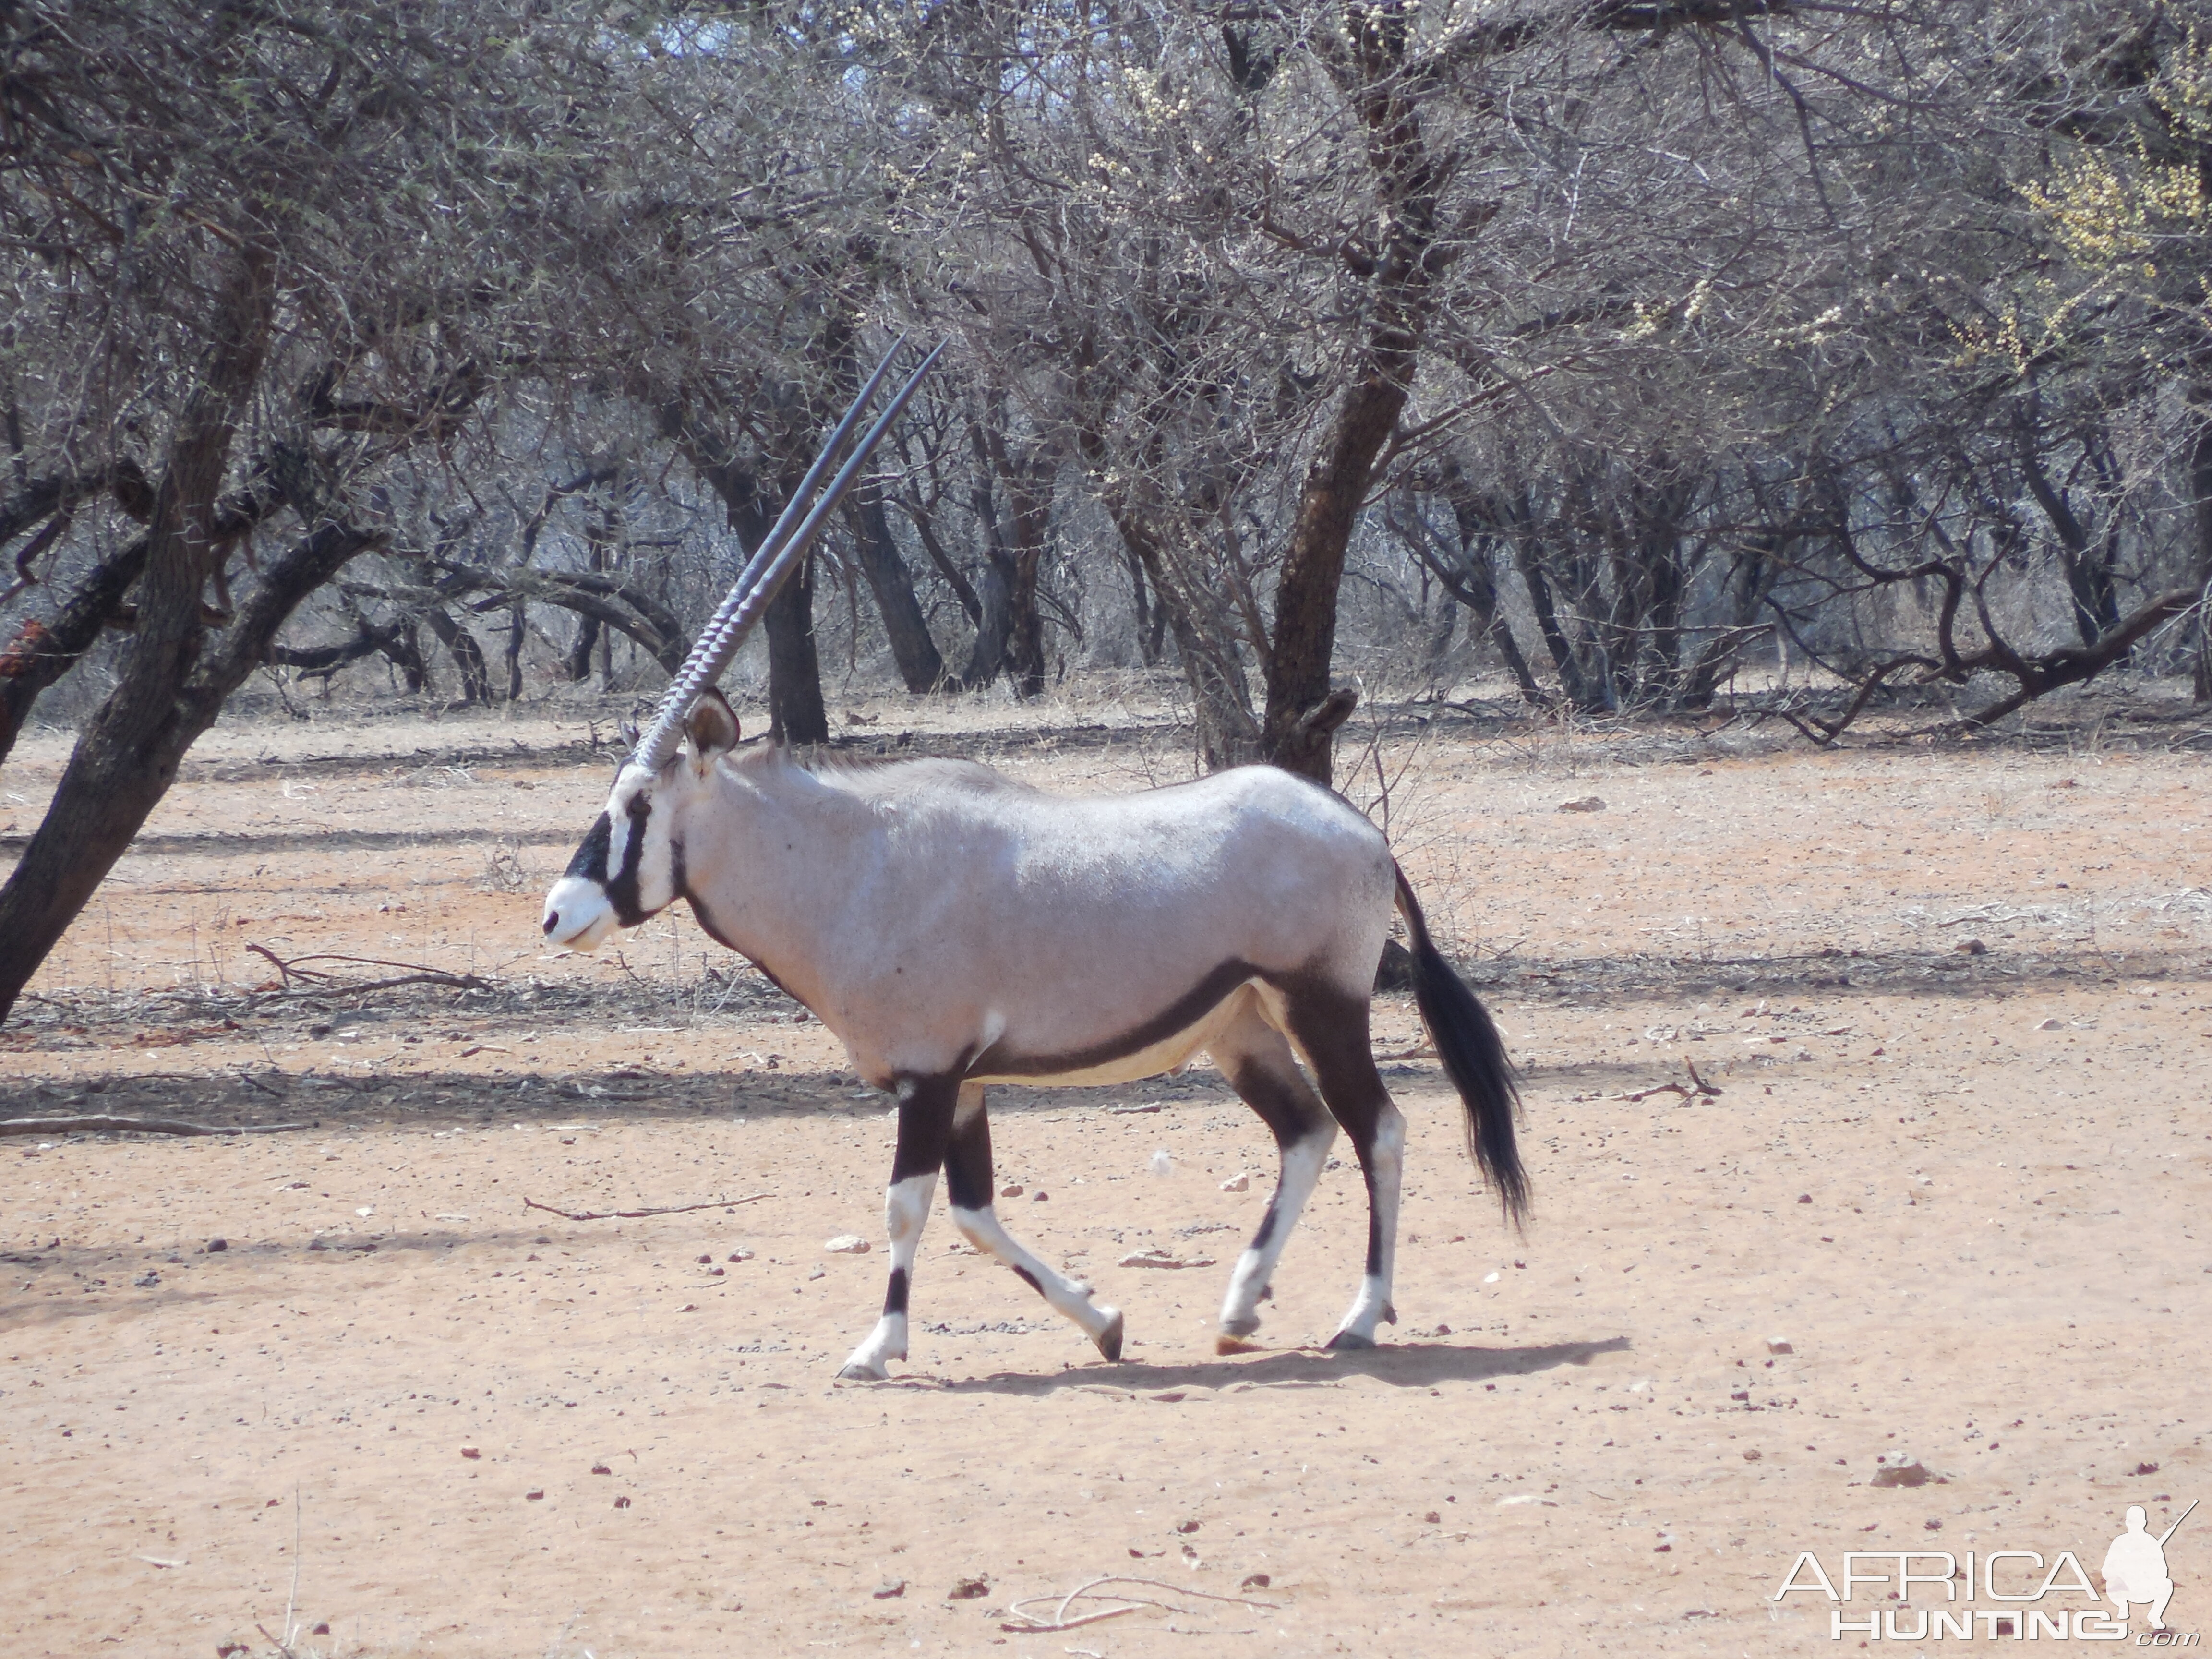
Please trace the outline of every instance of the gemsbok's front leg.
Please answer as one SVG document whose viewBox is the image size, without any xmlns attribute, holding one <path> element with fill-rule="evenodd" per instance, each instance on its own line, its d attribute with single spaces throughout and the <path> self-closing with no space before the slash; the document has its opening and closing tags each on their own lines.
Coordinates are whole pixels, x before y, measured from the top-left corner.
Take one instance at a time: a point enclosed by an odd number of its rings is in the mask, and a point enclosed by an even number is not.
<svg viewBox="0 0 2212 1659">
<path fill-rule="evenodd" d="M 908 1357 L 908 1310 L 914 1263 L 945 1156 L 959 1090 L 955 1079 L 903 1080 L 898 1087 L 899 1116 L 894 1164 L 885 1197 L 885 1222 L 892 1260 L 883 1312 L 872 1333 L 850 1355 L 837 1375 L 849 1380 L 885 1380 L 890 1361 Z"/>
<path fill-rule="evenodd" d="M 1091 1301 L 1091 1286 L 1057 1273 L 1012 1238 L 996 1217 L 994 1201 L 994 1167 L 982 1085 L 963 1084 L 945 1163 L 952 1221 L 971 1244 L 993 1255 L 1046 1298 L 1048 1304 L 1082 1328 L 1109 1362 L 1119 1361 L 1124 1330 L 1123 1315 L 1116 1309 Z"/>
</svg>

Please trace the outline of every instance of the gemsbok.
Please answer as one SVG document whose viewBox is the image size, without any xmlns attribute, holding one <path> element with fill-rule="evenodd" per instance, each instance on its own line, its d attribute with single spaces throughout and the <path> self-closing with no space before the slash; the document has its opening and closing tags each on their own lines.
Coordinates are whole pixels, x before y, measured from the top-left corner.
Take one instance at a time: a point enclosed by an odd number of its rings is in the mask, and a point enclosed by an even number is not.
<svg viewBox="0 0 2212 1659">
<path fill-rule="evenodd" d="M 1528 1184 L 1516 1150 L 1512 1074 L 1492 1019 L 1439 951 L 1380 830 L 1341 797 L 1313 782 L 1261 765 L 1121 798 L 1059 799 L 963 761 L 805 758 L 770 744 L 738 750 L 738 721 L 711 681 L 929 365 L 924 362 L 802 524 L 787 528 L 885 370 L 878 369 L 675 684 L 545 907 L 542 928 L 551 943 L 586 951 L 683 898 L 708 933 L 752 962 L 842 1039 L 861 1079 L 896 1097 L 896 1143 L 884 1206 L 891 1261 L 883 1314 L 839 1374 L 880 1380 L 906 1354 L 910 1275 L 940 1170 L 957 1228 L 1025 1280 L 1115 1361 L 1123 1343 L 1123 1316 L 1024 1249 L 998 1221 L 986 1095 L 988 1084 L 1114 1085 L 1176 1070 L 1204 1052 L 1273 1132 L 1281 1164 L 1276 1191 L 1233 1271 L 1218 1322 L 1221 1352 L 1247 1346 L 1280 1253 L 1321 1174 L 1339 1126 L 1348 1133 L 1369 1192 L 1368 1247 L 1362 1283 L 1329 1346 L 1368 1348 L 1391 1307 L 1404 1125 L 1371 1057 L 1369 1005 L 1394 906 L 1407 925 L 1418 1009 L 1464 1106 L 1469 1150 L 1513 1220 L 1524 1212 Z"/>
</svg>

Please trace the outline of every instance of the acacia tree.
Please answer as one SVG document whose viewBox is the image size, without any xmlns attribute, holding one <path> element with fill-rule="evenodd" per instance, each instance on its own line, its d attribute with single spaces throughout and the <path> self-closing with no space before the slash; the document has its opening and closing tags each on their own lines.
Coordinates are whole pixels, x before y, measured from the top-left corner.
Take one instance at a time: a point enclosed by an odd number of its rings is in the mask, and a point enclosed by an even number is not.
<svg viewBox="0 0 2212 1659">
<path fill-rule="evenodd" d="M 1654 291 L 1668 273 L 1637 262 L 1672 204 L 1629 188 L 1650 182 L 1638 97 L 1668 74 L 1694 99 L 1713 91 L 1714 64 L 1741 65 L 1764 105 L 1800 106 L 1763 30 L 1771 24 L 1799 61 L 1823 42 L 1759 0 L 1544 6 L 1483 16 L 1387 0 L 1156 9 L 1082 18 L 1012 3 L 938 9 L 882 46 L 908 240 L 938 249 L 941 312 L 1041 435 L 1058 432 L 1162 608 L 1190 678 L 1207 763 L 1263 758 L 1324 780 L 1348 696 L 1331 686 L 1342 584 L 1361 517 L 1394 467 L 1427 465 L 1429 445 L 1469 432 L 1559 364 L 1528 368 L 1545 341 L 1568 356 L 1609 329 L 1616 349 L 1638 318 L 1686 306 L 1693 276 L 1672 293 Z M 1612 213 L 1577 236 L 1573 205 L 1593 165 L 1623 173 Z M 1676 631 L 1663 562 L 1644 568 L 1650 628 Z M 1656 505 L 1682 470 L 1656 455 L 1629 469 Z M 1690 205 L 1711 223 L 1727 193 L 1714 187 Z M 1738 213 L 1738 242 L 1755 242 L 1756 217 Z M 1562 243 L 1597 249 L 1587 274 Z"/>
<path fill-rule="evenodd" d="M 182 756 L 270 650 L 287 617 L 353 558 L 389 538 L 372 486 L 408 452 L 453 443 L 503 373 L 544 343 L 531 248 L 556 179 L 542 158 L 574 143 L 604 86 L 596 23 L 539 5 L 480 9 L 482 28 L 441 37 L 403 7 L 374 13 L 319 0 L 211 9 L 166 0 L 73 0 L 0 12 L 0 224 L 21 253 L 5 266 L 15 319 L 0 379 L 15 481 L 0 527 L 32 535 L 15 554 L 19 580 L 61 590 L 50 616 L 25 622 L 1 663 L 11 739 L 36 697 L 112 626 L 128 629 L 113 689 L 84 725 L 49 810 L 0 894 L 1 1016 L 173 781 Z"/>
</svg>

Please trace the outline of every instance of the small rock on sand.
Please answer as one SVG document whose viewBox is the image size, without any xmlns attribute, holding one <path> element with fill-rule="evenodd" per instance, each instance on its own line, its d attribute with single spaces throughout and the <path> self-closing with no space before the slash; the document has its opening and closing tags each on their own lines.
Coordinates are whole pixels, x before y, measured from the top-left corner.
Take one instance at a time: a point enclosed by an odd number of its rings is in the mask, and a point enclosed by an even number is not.
<svg viewBox="0 0 2212 1659">
<path fill-rule="evenodd" d="M 1793 1343 L 1786 1338 L 1778 1336 L 1770 1336 L 1765 1343 L 1768 1354 L 1776 1356 L 1793 1354 L 1795 1351 Z"/>
<path fill-rule="evenodd" d="M 1249 1184 L 1249 1172 L 1241 1171 L 1220 1182 L 1219 1189 L 1224 1192 L 1243 1192 L 1248 1190 Z"/>
<path fill-rule="evenodd" d="M 823 1248 L 827 1253 L 858 1255 L 870 1253 L 872 1245 L 866 1239 L 860 1236 L 848 1234 L 837 1236 L 827 1241 Z"/>
<path fill-rule="evenodd" d="M 1202 1258 L 1184 1260 L 1158 1249 L 1146 1249 L 1131 1252 L 1121 1258 L 1118 1264 L 1123 1267 L 1164 1269 L 1179 1269 L 1205 1267 L 1215 1265 L 1212 1259 Z"/>
<path fill-rule="evenodd" d="M 1932 1476 L 1923 1464 L 1916 1459 L 1897 1462 L 1877 1470 L 1869 1484 L 1875 1488 L 1917 1487 L 1928 1484 Z"/>
</svg>

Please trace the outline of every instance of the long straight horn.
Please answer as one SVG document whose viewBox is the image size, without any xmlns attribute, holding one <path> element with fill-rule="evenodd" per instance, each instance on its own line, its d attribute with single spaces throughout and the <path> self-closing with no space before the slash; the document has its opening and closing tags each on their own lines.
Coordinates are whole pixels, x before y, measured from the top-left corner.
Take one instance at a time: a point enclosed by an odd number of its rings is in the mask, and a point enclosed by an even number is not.
<svg viewBox="0 0 2212 1659">
<path fill-rule="evenodd" d="M 662 699 L 655 718 L 635 750 L 632 763 L 656 771 L 673 755 L 691 705 L 724 672 L 769 604 L 805 554 L 830 513 L 835 510 L 878 443 L 945 347 L 942 343 L 923 360 L 868 431 L 821 497 L 807 510 L 816 486 L 890 368 L 902 341 L 896 343 L 860 389 L 776 522 L 747 563 Z"/>
</svg>

